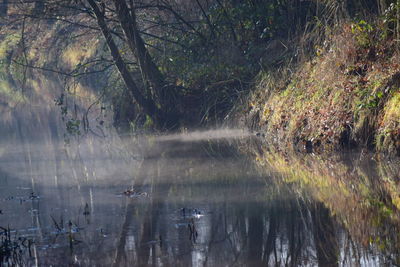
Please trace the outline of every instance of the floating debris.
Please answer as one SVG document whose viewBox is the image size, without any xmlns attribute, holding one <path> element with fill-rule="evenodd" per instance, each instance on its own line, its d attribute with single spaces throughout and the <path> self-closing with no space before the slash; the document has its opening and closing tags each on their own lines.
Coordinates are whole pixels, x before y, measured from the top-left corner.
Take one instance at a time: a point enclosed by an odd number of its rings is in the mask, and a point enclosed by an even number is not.
<svg viewBox="0 0 400 267">
<path fill-rule="evenodd" d="M 29 197 L 30 200 L 38 200 L 40 197 L 34 194 L 34 192 L 31 192 L 30 196 Z"/>
<path fill-rule="evenodd" d="M 181 209 L 182 216 L 184 217 L 193 218 L 197 218 L 197 219 L 203 216 L 204 216 L 203 212 L 196 208 L 185 208 L 185 207 Z"/>
<path fill-rule="evenodd" d="M 123 192 L 123 195 L 130 197 L 148 197 L 148 193 L 146 192 L 141 192 L 136 190 L 132 188 L 130 189 L 128 189 Z"/>
<path fill-rule="evenodd" d="M 132 188 L 130 189 L 128 189 L 123 192 L 124 195 L 130 196 L 136 193 L 134 189 Z"/>
<path fill-rule="evenodd" d="M 107 234 L 103 228 L 101 228 L 96 230 L 99 230 L 102 237 L 105 238 L 108 236 Z"/>
</svg>

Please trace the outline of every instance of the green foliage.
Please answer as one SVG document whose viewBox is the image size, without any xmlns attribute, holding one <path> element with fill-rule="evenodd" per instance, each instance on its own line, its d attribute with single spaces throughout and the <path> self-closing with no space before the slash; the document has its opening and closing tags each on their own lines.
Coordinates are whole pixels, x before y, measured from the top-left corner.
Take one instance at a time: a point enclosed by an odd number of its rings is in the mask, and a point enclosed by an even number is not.
<svg viewBox="0 0 400 267">
<path fill-rule="evenodd" d="M 372 25 L 368 23 L 364 20 L 360 20 L 360 21 L 351 25 L 351 30 L 354 35 L 358 45 L 365 48 L 370 46 L 372 41 L 371 34 L 373 33 L 374 29 Z"/>
<path fill-rule="evenodd" d="M 400 30 L 399 19 L 400 21 L 400 1 L 398 0 L 393 1 L 395 2 L 390 3 L 389 7 L 384 11 L 383 18 L 383 22 L 385 26 L 385 31 L 382 32 L 383 36 L 384 40 L 385 39 L 390 35 L 394 35 L 394 34 L 398 35 Z"/>
<path fill-rule="evenodd" d="M 78 119 L 70 115 L 68 111 L 68 104 L 66 100 L 66 96 L 63 92 L 58 98 L 54 99 L 54 101 L 55 105 L 60 107 L 62 118 L 62 119 L 65 123 L 66 131 L 66 135 L 65 133 L 64 138 L 67 144 L 69 140 L 68 136 L 72 136 L 81 135 L 81 120 Z"/>
<path fill-rule="evenodd" d="M 368 109 L 373 109 L 377 108 L 380 102 L 384 96 L 384 94 L 382 91 L 372 92 L 374 93 L 369 93 L 369 90 L 365 90 L 361 93 L 362 95 L 362 99 L 365 99 L 357 105 L 357 107 L 359 110 L 367 108 Z"/>
<path fill-rule="evenodd" d="M 255 76 L 260 67 L 259 61 L 261 56 L 265 53 L 265 47 L 268 41 L 287 36 L 293 29 L 289 18 L 294 14 L 290 14 L 286 1 L 267 0 L 263 1 L 240 1 L 222 0 L 214 3 L 207 12 L 208 22 L 204 19 L 197 28 L 199 34 L 190 33 L 178 34 L 172 31 L 166 36 L 174 42 L 166 45 L 163 41 L 154 41 L 150 44 L 159 47 L 163 47 L 162 51 L 155 51 L 155 58 L 162 72 L 167 73 L 171 79 L 183 86 L 199 88 L 204 87 L 217 81 L 226 80 L 234 78 L 248 80 Z M 293 12 L 300 15 L 304 10 L 300 9 Z M 184 45 L 179 47 L 176 43 Z M 158 21 L 160 17 L 154 17 Z"/>
<path fill-rule="evenodd" d="M 73 135 L 79 135 L 81 134 L 80 130 L 80 126 L 81 122 L 82 121 L 72 118 L 66 122 L 66 129 L 68 133 L 68 134 Z"/>
<path fill-rule="evenodd" d="M 238 40 L 244 42 L 254 42 L 254 40 L 267 40 L 275 36 L 279 32 L 283 32 L 285 25 L 285 19 L 282 11 L 283 11 L 278 1 L 259 1 L 255 2 L 249 1 L 242 1 L 236 3 L 232 1 L 223 1 L 222 6 L 217 4 L 212 7 L 210 11 L 211 18 L 214 18 L 214 24 L 218 32 L 229 32 L 233 29 L 237 34 Z"/>
<path fill-rule="evenodd" d="M 146 130 L 155 128 L 154 127 L 154 123 L 150 116 L 146 115 L 146 119 L 144 123 L 143 128 Z"/>
</svg>

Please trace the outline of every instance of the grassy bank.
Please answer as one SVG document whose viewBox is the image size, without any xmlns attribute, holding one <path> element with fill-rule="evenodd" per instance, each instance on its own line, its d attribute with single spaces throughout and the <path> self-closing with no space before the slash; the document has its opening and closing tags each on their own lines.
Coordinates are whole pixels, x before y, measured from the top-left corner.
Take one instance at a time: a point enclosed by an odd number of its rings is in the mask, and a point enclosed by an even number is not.
<svg viewBox="0 0 400 267">
<path fill-rule="evenodd" d="M 397 36 L 388 31 L 384 19 L 377 19 L 372 22 L 360 21 L 346 23 L 329 35 L 324 47 L 316 47 L 315 54 L 312 59 L 301 63 L 293 74 L 277 79 L 272 79 L 271 73 L 262 73 L 259 78 L 259 84 L 249 101 L 247 123 L 254 128 L 259 129 L 264 133 L 267 139 L 284 147 L 294 147 L 299 150 L 312 151 L 332 150 L 357 147 L 375 149 L 379 152 L 384 152 L 400 155 L 400 56 Z M 287 84 L 281 81 L 286 78 Z"/>
</svg>

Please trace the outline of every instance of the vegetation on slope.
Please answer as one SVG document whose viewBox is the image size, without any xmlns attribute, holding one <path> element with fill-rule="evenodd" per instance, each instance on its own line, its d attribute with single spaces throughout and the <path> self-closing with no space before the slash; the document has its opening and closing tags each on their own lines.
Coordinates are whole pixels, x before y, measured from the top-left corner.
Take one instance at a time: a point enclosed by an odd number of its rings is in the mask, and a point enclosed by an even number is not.
<svg viewBox="0 0 400 267">
<path fill-rule="evenodd" d="M 285 0 L 239 1 L 226 0 L 181 2 L 177 1 L 102 1 L 74 2 L 58 0 L 33 3 L 28 1 L 17 4 L 8 3 L 8 10 L 3 10 L 0 52 L 3 69 L 2 81 L 11 87 L 32 87 L 28 81 L 32 81 L 32 70 L 42 70 L 63 81 L 65 88 L 56 101 L 64 115 L 68 115 L 67 123 L 74 125 L 75 133 L 90 129 L 91 120 L 87 118 L 88 112 L 74 108 L 78 98 L 90 99 L 92 111 L 113 113 L 114 124 L 125 130 L 132 128 L 173 128 L 214 124 L 231 117 L 233 107 L 237 115 L 247 115 L 248 125 L 253 128 L 261 128 L 270 139 L 286 145 L 313 151 L 343 147 L 365 146 L 395 153 L 400 151 L 399 113 L 398 108 L 399 98 L 399 2 L 392 0 L 339 1 L 335 0 L 315 1 Z M 248 94 L 247 108 L 240 110 L 236 107 L 244 102 Z M 3 102 L 10 102 L 12 98 L 5 96 Z M 99 118 L 97 127 L 105 122 Z"/>
<path fill-rule="evenodd" d="M 384 16 L 371 21 L 359 20 L 355 22 L 348 21 L 330 32 L 323 47 L 316 46 L 315 54 L 311 59 L 299 65 L 298 70 L 288 78 L 289 82 L 281 87 L 276 88 L 277 83 L 271 83 L 271 77 L 266 72 L 260 75 L 261 82 L 249 102 L 249 122 L 265 131 L 267 137 L 274 142 L 308 152 L 346 148 L 361 147 L 375 148 L 379 151 L 385 151 L 395 154 L 400 154 L 400 108 L 399 104 L 400 84 L 400 59 L 397 29 L 391 22 L 391 12 Z"/>
<path fill-rule="evenodd" d="M 2 28 L 2 37 L 17 33 L 21 35 L 17 43 L 12 45 L 9 63 L 65 75 L 75 79 L 94 71 L 104 71 L 108 79 L 115 81 L 119 77 L 122 90 L 104 95 L 103 102 L 111 102 L 116 113 L 123 113 L 128 123 L 136 124 L 142 113 L 146 116 L 145 123 L 161 126 L 166 123 L 187 125 L 218 121 L 226 116 L 242 94 L 252 87 L 252 79 L 261 69 L 275 69 L 297 52 L 294 46 L 287 45 L 300 33 L 315 28 L 315 21 L 325 20 L 326 11 L 333 6 L 329 3 L 294 0 L 278 1 L 274 0 L 248 1 L 217 0 L 213 1 L 133 1 L 84 1 L 78 3 L 66 0 L 36 2 L 24 1 L 17 4 L 4 2 L 2 6 L 2 22 L 7 26 Z M 127 102 L 117 107 L 120 102 L 113 100 L 115 95 Z M 306 41 L 304 47 L 314 42 Z M 127 111 L 122 111 L 119 107 L 126 107 Z M 66 64 L 59 64 L 58 59 L 62 60 Z M 26 73 L 26 69 L 15 73 Z"/>
</svg>

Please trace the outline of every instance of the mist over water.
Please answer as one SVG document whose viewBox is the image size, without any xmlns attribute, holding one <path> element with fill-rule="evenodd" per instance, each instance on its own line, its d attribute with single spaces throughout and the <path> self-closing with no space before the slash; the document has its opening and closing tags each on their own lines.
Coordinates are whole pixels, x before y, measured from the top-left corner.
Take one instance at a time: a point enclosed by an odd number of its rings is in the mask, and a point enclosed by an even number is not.
<svg viewBox="0 0 400 267">
<path fill-rule="evenodd" d="M 163 135 L 156 138 L 159 141 L 173 141 L 188 142 L 192 142 L 206 140 L 228 139 L 237 138 L 243 138 L 251 136 L 251 132 L 246 129 L 232 129 L 225 128 L 221 129 L 192 131 L 176 134 L 167 135 Z"/>
</svg>

